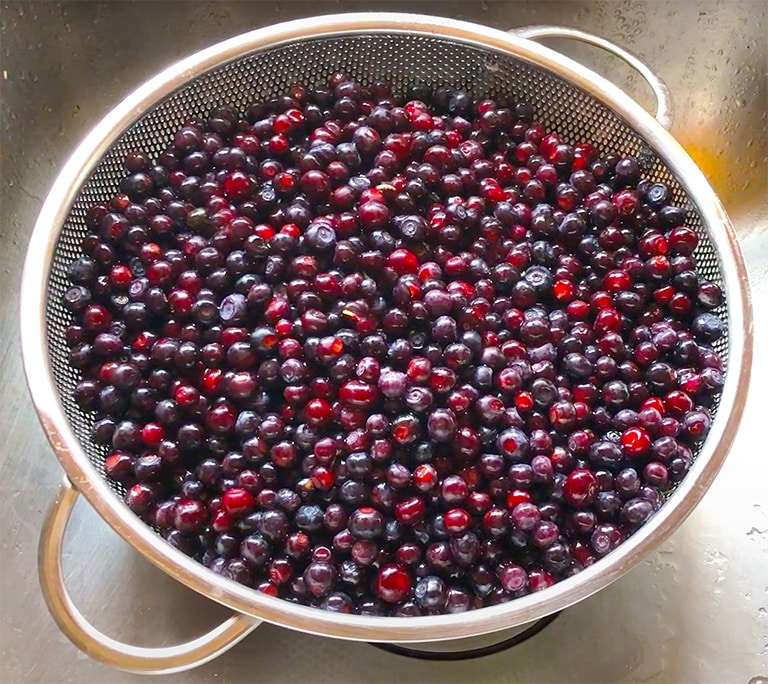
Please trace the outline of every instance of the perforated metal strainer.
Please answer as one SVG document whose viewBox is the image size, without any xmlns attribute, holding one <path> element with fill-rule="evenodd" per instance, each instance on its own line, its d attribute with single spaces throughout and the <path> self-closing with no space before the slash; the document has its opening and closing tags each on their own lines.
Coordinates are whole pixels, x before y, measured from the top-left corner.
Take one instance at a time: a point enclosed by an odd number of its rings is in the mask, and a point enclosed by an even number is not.
<svg viewBox="0 0 768 684">
<path fill-rule="evenodd" d="M 244 637 L 263 620 L 310 633 L 350 639 L 385 642 L 441 641 L 491 633 L 530 623 L 589 596 L 627 572 L 677 528 L 705 492 L 720 467 L 735 434 L 744 403 L 751 356 L 751 319 L 745 271 L 729 219 L 701 172 L 666 129 L 671 122 L 666 89 L 641 62 L 608 42 L 573 30 L 539 27 L 507 34 L 478 25 L 416 15 L 362 13 L 300 20 L 254 31 L 213 46 L 172 66 L 131 94 L 92 131 L 69 160 L 45 202 L 31 239 L 22 284 L 21 323 L 24 362 L 30 391 L 43 426 L 67 476 L 50 511 L 41 538 L 39 563 L 42 587 L 48 606 L 63 631 L 85 652 L 118 668 L 140 672 L 178 672 L 211 659 Z M 543 125 L 571 141 L 592 141 L 599 149 L 636 155 L 646 164 L 645 174 L 672 187 L 674 201 L 688 211 L 689 223 L 702 239 L 695 255 L 701 275 L 722 285 L 727 297 L 719 312 L 729 329 L 716 348 L 727 363 L 726 382 L 710 433 L 688 475 L 660 510 L 641 530 L 598 563 L 542 592 L 499 605 L 462 614 L 411 618 L 381 618 L 334 614 L 270 597 L 221 577 L 173 548 L 122 504 L 120 487 L 103 477 L 104 450 L 88 440 L 92 419 L 78 409 L 71 396 L 78 377 L 68 364 L 64 333 L 70 317 L 59 302 L 68 285 L 66 271 L 87 232 L 84 219 L 88 206 L 113 197 L 123 172 L 121 162 L 127 152 L 138 147 L 153 155 L 162 151 L 185 118 L 204 115 L 215 105 L 230 104 L 241 108 L 251 102 L 279 95 L 294 83 L 310 86 L 336 72 L 345 72 L 364 83 L 387 79 L 401 93 L 416 83 L 465 89 L 477 96 L 502 96 L 530 101 Z M 116 642 L 93 628 L 74 607 L 63 584 L 59 558 L 66 521 L 79 492 L 127 542 L 152 562 L 189 587 L 235 610 L 235 615 L 212 632 L 182 646 L 154 649 L 138 648 Z M 605 47 L 632 64 L 651 82 L 659 104 L 656 120 L 613 84 L 571 60 L 530 40 L 547 35 L 566 36 Z"/>
</svg>

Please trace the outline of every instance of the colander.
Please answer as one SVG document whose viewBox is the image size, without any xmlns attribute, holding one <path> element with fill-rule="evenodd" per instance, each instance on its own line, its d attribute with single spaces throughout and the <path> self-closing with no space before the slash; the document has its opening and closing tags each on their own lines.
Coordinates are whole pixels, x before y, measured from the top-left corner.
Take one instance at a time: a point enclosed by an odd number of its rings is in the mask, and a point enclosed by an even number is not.
<svg viewBox="0 0 768 684">
<path fill-rule="evenodd" d="M 250 32 L 220 43 L 176 63 L 134 91 L 95 127 L 68 161 L 44 203 L 28 248 L 23 278 L 21 301 L 22 352 L 28 385 L 41 423 L 66 475 L 44 523 L 39 548 L 39 571 L 44 598 L 59 627 L 78 647 L 96 659 L 127 671 L 151 673 L 182 671 L 208 661 L 238 642 L 264 621 L 318 635 L 371 642 L 437 642 L 485 635 L 529 624 L 584 599 L 622 576 L 668 537 L 681 524 L 706 491 L 721 466 L 735 434 L 743 410 L 751 357 L 752 324 L 745 270 L 729 218 L 701 172 L 667 130 L 672 124 L 668 93 L 662 82 L 637 58 L 606 40 L 571 29 L 538 26 L 506 33 L 475 24 L 412 14 L 360 13 L 302 19 Z M 239 105 L 281 94 L 294 82 L 310 86 L 336 72 L 345 72 L 364 83 L 387 79 L 400 94 L 414 84 L 463 88 L 479 96 L 503 96 L 530 101 L 543 125 L 573 142 L 589 140 L 602 150 L 637 155 L 648 177 L 669 184 L 676 203 L 688 210 L 689 224 L 701 237 L 695 256 L 701 275 L 720 284 L 727 295 L 719 313 L 727 323 L 727 333 L 715 346 L 727 364 L 725 384 L 710 430 L 688 475 L 645 526 L 598 563 L 544 591 L 498 605 L 461 614 L 404 618 L 356 616 L 332 613 L 278 599 L 225 579 L 172 547 L 123 504 L 121 487 L 104 478 L 104 449 L 89 442 L 90 417 L 79 410 L 71 397 L 78 375 L 68 365 L 64 333 L 70 317 L 59 302 L 68 285 L 65 270 L 78 253 L 87 207 L 117 193 L 124 153 L 139 147 L 154 155 L 160 152 L 186 117 L 204 115 L 213 105 Z M 234 610 L 233 616 L 208 633 L 184 645 L 143 649 L 118 642 L 92 627 L 73 604 L 63 583 L 60 554 L 67 521 L 77 495 L 82 494 L 110 526 L 142 555 L 186 586 Z M 605 48 L 634 66 L 650 84 L 657 98 L 656 119 L 611 82 L 532 39 L 551 36 L 572 38 Z"/>
</svg>

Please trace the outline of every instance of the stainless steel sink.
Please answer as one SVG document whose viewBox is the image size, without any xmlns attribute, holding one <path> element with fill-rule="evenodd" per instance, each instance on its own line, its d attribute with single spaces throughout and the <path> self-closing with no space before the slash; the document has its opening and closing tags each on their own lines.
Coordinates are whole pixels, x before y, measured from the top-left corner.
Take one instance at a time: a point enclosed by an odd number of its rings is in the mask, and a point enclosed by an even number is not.
<svg viewBox="0 0 768 684">
<path fill-rule="evenodd" d="M 704 171 L 730 214 L 745 254 L 755 303 L 756 359 L 751 394 L 740 434 L 721 475 L 692 517 L 658 553 L 616 584 L 571 609 L 537 637 L 505 655 L 450 667 L 407 661 L 360 644 L 344 644 L 264 626 L 221 659 L 171 681 L 395 681 L 703 681 L 768 682 L 768 511 L 763 484 L 768 477 L 760 393 L 768 380 L 768 360 L 758 352 L 768 341 L 768 309 L 760 303 L 768 294 L 768 82 L 768 25 L 765 0 L 708 2 L 622 1 L 452 1 L 372 2 L 263 0 L 250 2 L 6 2 L 1 5 L 0 78 L 0 210 L 0 381 L 2 388 L 0 482 L 1 568 L 0 680 L 11 682 L 125 682 L 139 679 L 104 667 L 83 657 L 59 633 L 43 605 L 36 579 L 36 545 L 43 511 L 62 473 L 39 427 L 24 386 L 17 339 L 18 291 L 23 254 L 41 203 L 65 159 L 88 130 L 122 97 L 169 63 L 211 43 L 255 27 L 312 14 L 381 9 L 443 15 L 505 29 L 531 24 L 561 24 L 603 35 L 638 53 L 668 84 L 675 100 L 673 133 Z M 225 611 L 178 585 L 135 555 L 85 506 L 72 521 L 64 567 L 74 596 L 94 622 L 117 637 L 140 644 L 173 643 L 193 636 L 221 618 Z M 623 64 L 591 48 L 553 40 L 549 43 L 607 76 L 648 106 L 651 98 L 640 79 Z"/>
</svg>

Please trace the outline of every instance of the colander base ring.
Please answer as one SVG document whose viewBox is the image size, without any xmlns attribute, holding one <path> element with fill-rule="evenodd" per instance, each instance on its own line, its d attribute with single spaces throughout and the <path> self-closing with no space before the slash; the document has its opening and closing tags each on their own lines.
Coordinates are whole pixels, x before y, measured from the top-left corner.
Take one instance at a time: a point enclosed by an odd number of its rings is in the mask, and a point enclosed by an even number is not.
<svg viewBox="0 0 768 684">
<path fill-rule="evenodd" d="M 563 611 L 559 611 L 537 621 L 522 631 L 510 637 L 505 638 L 495 643 L 479 647 L 449 651 L 433 651 L 415 648 L 395 643 L 370 643 L 370 645 L 384 651 L 405 657 L 429 661 L 459 661 L 475 659 L 500 653 L 520 644 L 535 636 L 553 622 Z"/>
</svg>

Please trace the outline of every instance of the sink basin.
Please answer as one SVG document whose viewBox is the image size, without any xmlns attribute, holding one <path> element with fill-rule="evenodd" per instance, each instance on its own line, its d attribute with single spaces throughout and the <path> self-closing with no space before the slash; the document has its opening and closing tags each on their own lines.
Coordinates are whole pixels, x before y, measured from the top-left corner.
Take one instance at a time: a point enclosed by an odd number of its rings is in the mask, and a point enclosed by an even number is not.
<svg viewBox="0 0 768 684">
<path fill-rule="evenodd" d="M 212 43 L 259 26 L 308 15 L 377 9 L 377 2 L 287 0 L 283 2 L 89 2 L 3 3 L 0 51 L 2 174 L 0 181 L 0 331 L 4 411 L 0 413 L 0 433 L 7 443 L 0 464 L 0 499 L 4 561 L 2 589 L 3 629 L 0 645 L 0 679 L 11 681 L 132 681 L 131 677 L 80 658 L 47 616 L 35 578 L 35 546 L 44 507 L 62 473 L 39 427 L 24 386 L 17 339 L 18 287 L 25 246 L 44 197 L 65 160 L 81 139 L 121 98 L 165 66 Z M 534 640 L 518 648 L 520 666 L 513 675 L 498 656 L 482 665 L 458 664 L 448 671 L 412 664 L 358 644 L 349 645 L 265 627 L 216 662 L 184 675 L 184 681 L 210 681 L 221 673 L 223 680 L 294 681 L 466 681 L 483 666 L 482 681 L 563 681 L 565 676 L 584 681 L 768 681 L 768 612 L 764 555 L 768 550 L 768 518 L 760 507 L 768 468 L 760 435 L 761 405 L 756 393 L 768 378 L 768 361 L 757 354 L 751 395 L 738 440 L 719 478 L 692 517 L 661 550 L 620 582 L 570 610 Z M 466 2 L 388 1 L 385 10 L 439 14 L 504 29 L 533 24 L 560 24 L 602 35 L 637 53 L 667 82 L 674 99 L 673 134 L 702 169 L 728 210 L 743 249 L 755 302 L 756 349 L 768 341 L 768 309 L 758 303 L 768 294 L 768 123 L 766 119 L 768 53 L 766 3 L 758 1 L 701 2 L 569 1 Z M 90 511 L 82 510 L 72 521 L 65 568 L 74 596 L 97 625 L 121 639 L 141 643 L 182 641 L 216 622 L 226 611 L 176 584 L 135 555 Z M 653 101 L 645 83 L 624 64 L 592 48 L 554 39 L 546 42 L 607 77 L 651 109 Z M 591 639 L 605 641 L 604 653 L 588 655 Z M 50 644 L 42 656 L 30 637 Z M 729 515 L 720 513 L 723 496 L 730 502 Z M 253 670 L 257 655 L 263 669 Z"/>
</svg>

